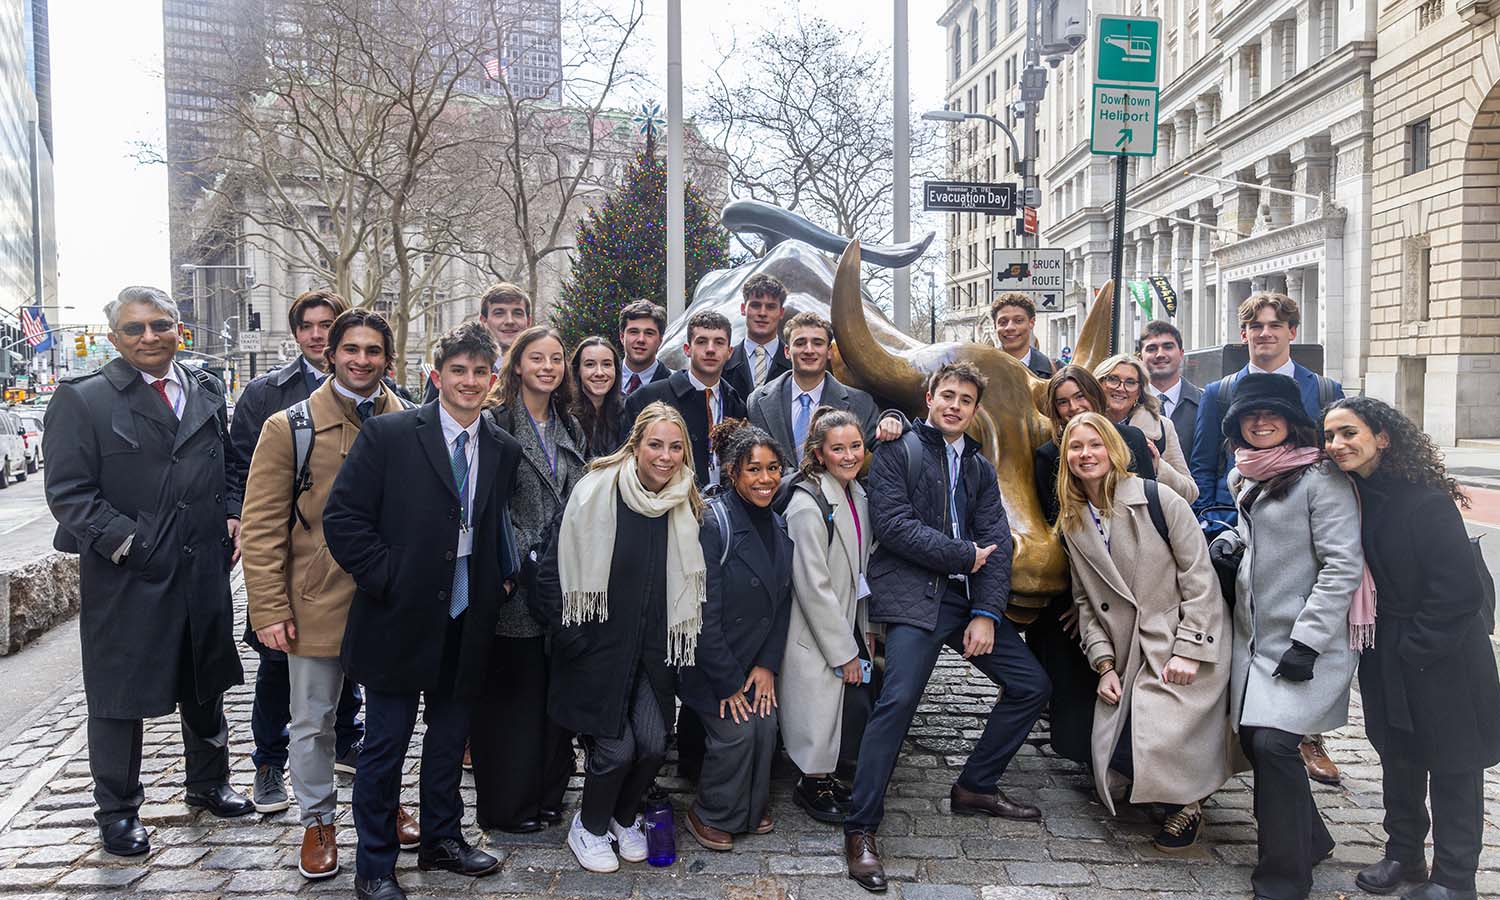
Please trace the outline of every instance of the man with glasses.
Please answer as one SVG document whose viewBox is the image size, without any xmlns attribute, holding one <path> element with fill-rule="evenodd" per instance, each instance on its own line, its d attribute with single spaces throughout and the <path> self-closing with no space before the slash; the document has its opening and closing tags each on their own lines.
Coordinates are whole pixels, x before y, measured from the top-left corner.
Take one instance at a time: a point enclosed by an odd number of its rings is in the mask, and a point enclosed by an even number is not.
<svg viewBox="0 0 1500 900">
<path fill-rule="evenodd" d="M 239 494 L 226 482 L 227 437 L 224 389 L 216 378 L 173 362 L 182 328 L 177 306 L 164 292 L 151 287 L 128 287 L 104 308 L 118 356 L 94 373 L 60 384 L 45 413 L 46 496 L 58 524 L 54 547 L 80 555 L 82 665 L 88 712 L 88 750 L 101 840 L 107 853 L 125 856 L 144 855 L 151 849 L 138 814 L 144 795 L 140 777 L 144 719 L 179 711 L 185 755 L 186 804 L 225 818 L 253 812 L 253 804 L 229 786 L 228 730 L 223 710 L 223 692 L 244 679 L 234 641 L 229 572 L 238 557 Z"/>
</svg>

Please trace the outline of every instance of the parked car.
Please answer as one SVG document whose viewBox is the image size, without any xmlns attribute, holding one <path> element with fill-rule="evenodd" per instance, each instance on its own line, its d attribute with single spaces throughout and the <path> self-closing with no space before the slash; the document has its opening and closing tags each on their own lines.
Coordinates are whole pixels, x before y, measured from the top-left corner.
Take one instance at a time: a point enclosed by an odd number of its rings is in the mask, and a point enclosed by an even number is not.
<svg viewBox="0 0 1500 900">
<path fill-rule="evenodd" d="M 9 410 L 0 409 L 0 489 L 8 487 L 11 481 L 24 481 L 27 476 L 27 452 L 23 426 L 18 416 Z"/>
<path fill-rule="evenodd" d="M 27 452 L 27 472 L 35 474 L 45 464 L 42 447 L 43 425 L 43 409 L 22 407 L 14 411 L 22 423 Z"/>
</svg>

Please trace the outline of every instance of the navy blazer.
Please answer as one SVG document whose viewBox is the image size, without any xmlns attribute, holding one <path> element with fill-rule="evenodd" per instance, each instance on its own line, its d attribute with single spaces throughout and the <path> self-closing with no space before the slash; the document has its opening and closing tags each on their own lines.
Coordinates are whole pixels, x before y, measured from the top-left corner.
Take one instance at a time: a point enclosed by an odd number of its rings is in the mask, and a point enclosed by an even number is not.
<svg viewBox="0 0 1500 900">
<path fill-rule="evenodd" d="M 1203 388 L 1199 401 L 1192 452 L 1189 458 L 1190 469 L 1201 493 L 1193 508 L 1200 512 L 1211 506 L 1227 507 L 1227 521 L 1232 522 L 1237 518 L 1233 512 L 1235 502 L 1227 486 L 1227 473 L 1234 465 L 1225 445 L 1222 429 L 1222 422 L 1227 409 L 1221 409 L 1219 398 L 1221 380 L 1216 380 Z M 1294 362 L 1294 378 L 1298 384 L 1304 409 L 1315 423 L 1320 419 L 1321 411 L 1318 394 L 1318 374 Z M 1342 387 L 1336 380 L 1333 384 L 1334 399 L 1340 399 L 1344 396 Z M 1235 374 L 1236 379 L 1250 371 L 1248 365 Z"/>
<path fill-rule="evenodd" d="M 727 510 L 731 529 L 729 552 L 722 566 L 719 561 L 724 554 L 719 522 L 712 510 L 705 510 L 700 531 L 700 543 L 707 567 L 706 593 L 695 665 L 682 668 L 679 693 L 684 703 L 705 717 L 719 715 L 719 703 L 742 689 L 752 667 L 761 666 L 779 674 L 789 630 L 792 601 L 792 544 L 781 516 L 773 512 L 775 547 L 768 553 L 740 497 L 731 489 L 715 500 Z"/>
<path fill-rule="evenodd" d="M 693 386 L 686 370 L 680 370 L 665 380 L 643 386 L 627 398 L 619 429 L 619 444 L 623 444 L 640 412 L 651 402 L 662 401 L 678 410 L 687 424 L 691 443 L 697 484 L 700 488 L 705 485 L 709 470 L 709 425 L 705 396 Z M 721 378 L 722 392 L 723 419 L 746 418 L 746 409 L 742 397 L 727 380 Z"/>
</svg>

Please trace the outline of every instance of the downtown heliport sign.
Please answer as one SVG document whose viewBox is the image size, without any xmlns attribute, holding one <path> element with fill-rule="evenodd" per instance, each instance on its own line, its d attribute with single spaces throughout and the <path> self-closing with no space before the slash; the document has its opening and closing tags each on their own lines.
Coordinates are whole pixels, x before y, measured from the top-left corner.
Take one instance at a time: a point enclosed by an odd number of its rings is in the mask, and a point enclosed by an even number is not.
<svg viewBox="0 0 1500 900">
<path fill-rule="evenodd" d="M 1157 126 L 1159 106 L 1159 90 L 1161 22 L 1159 18 L 1100 15 L 1095 17 L 1095 81 L 1092 87 L 1091 152 L 1095 154 L 1137 156 L 1154 156 L 1157 151 Z"/>
</svg>

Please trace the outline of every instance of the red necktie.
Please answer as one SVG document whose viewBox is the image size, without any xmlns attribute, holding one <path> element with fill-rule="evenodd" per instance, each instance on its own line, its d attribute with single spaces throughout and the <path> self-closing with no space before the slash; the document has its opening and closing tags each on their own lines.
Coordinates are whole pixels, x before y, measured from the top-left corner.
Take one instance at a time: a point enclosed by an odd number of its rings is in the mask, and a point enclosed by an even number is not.
<svg viewBox="0 0 1500 900">
<path fill-rule="evenodd" d="M 166 391 L 167 379 L 160 379 L 151 383 L 151 385 L 166 404 L 175 413 L 175 408 Z"/>
<path fill-rule="evenodd" d="M 627 384 L 625 393 L 627 395 L 631 394 L 641 386 L 641 380 L 638 373 L 633 373 Z"/>
</svg>

